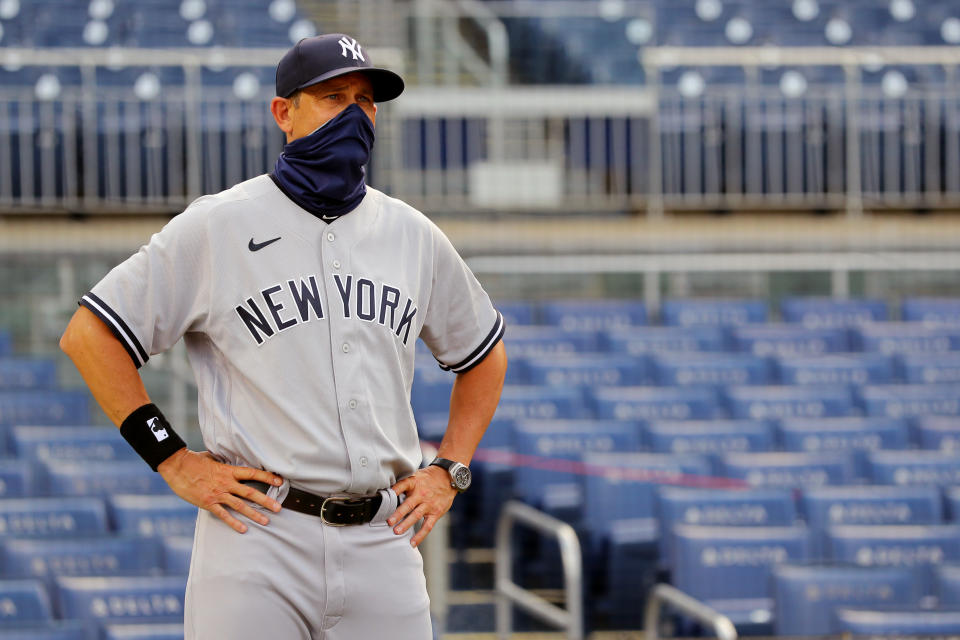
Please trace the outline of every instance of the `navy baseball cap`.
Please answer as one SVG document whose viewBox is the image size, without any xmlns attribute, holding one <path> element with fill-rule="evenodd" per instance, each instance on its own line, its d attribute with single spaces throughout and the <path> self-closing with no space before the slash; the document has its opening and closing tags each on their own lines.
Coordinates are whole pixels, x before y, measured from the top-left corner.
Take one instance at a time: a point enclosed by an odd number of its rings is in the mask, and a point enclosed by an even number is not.
<svg viewBox="0 0 960 640">
<path fill-rule="evenodd" d="M 386 69 L 373 67 L 368 54 L 355 39 L 345 34 L 336 33 L 316 36 L 302 39 L 285 54 L 278 63 L 276 74 L 276 96 L 287 98 L 298 90 L 347 73 L 361 72 L 368 76 L 373 86 L 375 103 L 391 100 L 401 95 L 405 84 L 399 75 Z"/>
</svg>

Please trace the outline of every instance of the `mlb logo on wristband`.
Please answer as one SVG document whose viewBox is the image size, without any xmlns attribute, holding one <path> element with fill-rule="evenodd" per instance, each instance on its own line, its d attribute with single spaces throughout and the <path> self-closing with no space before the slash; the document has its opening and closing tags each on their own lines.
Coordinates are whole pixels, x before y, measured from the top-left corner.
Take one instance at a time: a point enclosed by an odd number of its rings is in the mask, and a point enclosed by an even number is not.
<svg viewBox="0 0 960 640">
<path fill-rule="evenodd" d="M 168 438 L 168 432 L 160 422 L 158 417 L 153 417 L 147 420 L 147 425 L 155 437 L 158 443 Z"/>
</svg>

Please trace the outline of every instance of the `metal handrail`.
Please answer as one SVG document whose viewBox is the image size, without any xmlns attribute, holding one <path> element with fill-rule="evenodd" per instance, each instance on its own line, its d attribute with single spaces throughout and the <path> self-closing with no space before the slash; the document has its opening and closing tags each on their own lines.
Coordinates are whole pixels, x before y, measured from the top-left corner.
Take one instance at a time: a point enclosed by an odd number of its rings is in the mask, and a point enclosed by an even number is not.
<svg viewBox="0 0 960 640">
<path fill-rule="evenodd" d="M 661 604 L 666 603 L 700 622 L 711 626 L 717 637 L 723 640 L 736 640 L 738 635 L 734 626 L 728 617 L 723 615 L 696 599 L 668 584 L 657 584 L 651 591 L 647 601 L 644 619 L 646 640 L 656 640 L 660 637 L 658 633 Z"/>
<path fill-rule="evenodd" d="M 496 627 L 499 639 L 504 640 L 509 638 L 512 625 L 512 605 L 516 605 L 541 620 L 567 631 L 567 639 L 572 640 L 584 640 L 582 590 L 582 555 L 578 537 L 570 525 L 520 502 L 510 501 L 504 507 L 497 526 L 495 556 Z M 512 551 L 511 532 L 515 523 L 520 523 L 557 539 L 560 549 L 564 578 L 565 610 L 513 582 L 511 575 Z"/>
</svg>

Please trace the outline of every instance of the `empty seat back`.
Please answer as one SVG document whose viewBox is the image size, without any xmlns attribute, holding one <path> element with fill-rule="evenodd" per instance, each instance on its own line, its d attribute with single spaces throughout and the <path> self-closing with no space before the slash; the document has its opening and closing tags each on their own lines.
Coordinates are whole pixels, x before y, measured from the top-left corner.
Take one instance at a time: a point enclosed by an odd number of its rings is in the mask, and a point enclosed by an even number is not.
<svg viewBox="0 0 960 640">
<path fill-rule="evenodd" d="M 769 423 L 763 421 L 741 420 L 696 420 L 692 421 L 655 421 L 646 426 L 646 439 L 651 450 L 656 453 L 686 454 L 693 453 L 707 455 L 716 466 L 721 455 L 728 452 L 759 452 L 770 451 L 774 446 L 773 430 Z"/>
<path fill-rule="evenodd" d="M 75 426 L 48 427 L 42 426 L 16 426 L 12 432 L 13 449 L 18 457 L 33 460 L 51 459 L 57 460 L 102 461 L 139 459 L 136 453 L 121 435 L 118 429 L 113 427 Z"/>
<path fill-rule="evenodd" d="M 930 323 L 937 323 L 960 324 L 960 298 L 908 298 L 903 301 L 901 307 L 901 316 L 904 321 L 910 321 Z"/>
<path fill-rule="evenodd" d="M 910 451 L 877 451 L 868 453 L 869 475 L 871 482 L 878 484 L 909 485 L 944 485 L 960 484 L 960 460 L 953 452 L 912 450 Z"/>
<path fill-rule="evenodd" d="M 873 321 L 884 321 L 888 319 L 887 304 L 881 300 L 861 299 L 839 300 L 824 298 L 787 298 L 782 301 L 780 306 L 782 319 L 786 322 L 797 323 L 810 328 L 835 327 L 849 327 Z"/>
<path fill-rule="evenodd" d="M 593 352 L 598 351 L 598 334 L 594 331 L 568 331 L 558 327 L 538 326 L 507 327 L 504 339 L 505 348 L 509 357 L 536 357 L 546 355 L 556 355 Z"/>
<path fill-rule="evenodd" d="M 697 353 L 681 354 L 671 353 L 654 355 L 651 359 L 651 373 L 656 384 L 667 386 L 688 386 L 703 385 L 716 387 L 730 385 L 768 384 L 770 381 L 768 364 L 762 357 L 746 354 L 718 353 Z"/>
<path fill-rule="evenodd" d="M 536 319 L 534 306 L 531 302 L 516 301 L 505 302 L 501 301 L 494 304 L 503 317 L 507 327 L 510 328 L 520 325 L 529 325 L 534 324 Z"/>
<path fill-rule="evenodd" d="M 193 545 L 193 538 L 188 536 L 170 536 L 163 539 L 162 543 L 163 559 L 163 566 L 166 573 L 170 575 L 186 575 L 189 571 Z"/>
<path fill-rule="evenodd" d="M 885 384 L 893 381 L 894 369 L 891 357 L 878 353 L 830 354 L 815 356 L 781 358 L 777 364 L 778 376 L 781 383 L 788 385 L 819 385 L 842 384 L 854 385 L 873 384 Z"/>
<path fill-rule="evenodd" d="M 844 605 L 867 606 L 918 605 L 921 598 L 920 587 L 916 576 L 908 569 L 893 567 L 817 566 L 782 565 L 773 569 L 773 588 L 775 608 L 774 618 L 776 633 L 781 636 L 825 635 L 836 632 L 833 613 L 835 607 Z"/>
<path fill-rule="evenodd" d="M 840 452 L 802 453 L 771 452 L 767 453 L 730 453 L 722 455 L 720 463 L 720 473 L 725 477 L 743 480 L 748 486 L 774 488 L 795 489 L 848 483 L 853 477 L 852 462 L 848 454 Z"/>
<path fill-rule="evenodd" d="M 10 626 L 23 626 L 53 620 L 53 615 L 50 598 L 47 590 L 41 581 L 32 579 L 6 579 L 0 581 L 0 624 Z"/>
<path fill-rule="evenodd" d="M 121 495 L 109 495 L 107 502 L 114 528 L 119 532 L 126 535 L 147 536 L 192 536 L 196 525 L 198 509 L 175 495 Z"/>
<path fill-rule="evenodd" d="M 828 557 L 834 561 L 854 563 L 861 566 L 893 566 L 904 567 L 914 570 L 920 580 L 924 594 L 931 594 L 935 591 L 933 569 L 940 564 L 960 561 L 960 525 L 942 525 L 886 525 L 858 526 L 850 525 L 833 527 L 827 530 L 826 540 Z"/>
<path fill-rule="evenodd" d="M 783 450 L 790 451 L 816 453 L 817 452 L 849 452 L 853 454 L 854 470 L 856 477 L 866 477 L 868 473 L 867 452 L 884 449 L 891 450 L 906 449 L 909 445 L 909 435 L 907 425 L 903 420 L 881 417 L 866 418 L 860 417 L 841 417 L 837 418 L 805 419 L 790 419 L 781 421 L 778 429 Z"/>
<path fill-rule="evenodd" d="M 6 390 L 21 389 L 51 389 L 57 384 L 55 360 L 47 358 L 26 358 L 0 357 L 0 389 Z"/>
<path fill-rule="evenodd" d="M 927 354 L 948 352 L 960 348 L 960 326 L 939 326 L 916 322 L 889 322 L 863 325 L 851 329 L 851 346 L 858 351 L 880 352 L 888 355 L 897 354 Z"/>
<path fill-rule="evenodd" d="M 99 535 L 108 532 L 105 504 L 101 498 L 88 498 L 52 498 L 0 499 L 0 536 L 41 537 L 67 537 Z"/>
<path fill-rule="evenodd" d="M 960 416 L 960 384 L 915 384 L 911 385 L 883 385 L 862 387 L 859 392 L 861 405 L 868 416 L 884 416 L 898 418 L 909 418 L 933 415 Z"/>
<path fill-rule="evenodd" d="M 536 385 L 559 386 L 580 386 L 584 387 L 634 385 L 641 384 L 645 378 L 645 368 L 642 360 L 623 354 L 578 354 L 576 355 L 546 356 L 529 360 L 526 364 L 530 383 Z"/>
<path fill-rule="evenodd" d="M 159 571 L 161 567 L 159 543 L 157 539 L 134 537 L 114 537 L 31 540 L 27 539 L 11 539 L 0 542 L 0 556 L 5 575 L 12 577 L 34 578 L 47 580 L 57 576 L 104 576 L 141 574 Z"/>
<path fill-rule="evenodd" d="M 89 420 L 89 393 L 81 391 L 17 390 L 19 391 L 0 391 L 0 425 L 24 424 L 55 425 L 86 424 Z"/>
<path fill-rule="evenodd" d="M 580 330 L 597 331 L 623 328 L 647 324 L 646 306 L 641 302 L 629 300 L 561 300 L 544 303 L 541 308 L 542 319 L 545 324 L 571 330 Z"/>
<path fill-rule="evenodd" d="M 899 611 L 853 608 L 842 607 L 836 610 L 836 632 L 875 637 L 889 637 L 895 634 L 904 634 L 904 638 L 913 635 L 932 637 L 947 635 L 954 635 L 960 633 L 960 610 L 940 610 L 918 609 Z"/>
<path fill-rule="evenodd" d="M 812 356 L 847 351 L 849 347 L 847 332 L 841 328 L 810 328 L 794 325 L 762 325 L 733 327 L 731 334 L 736 350 L 764 357 L 793 357 Z"/>
<path fill-rule="evenodd" d="M 186 576 L 151 576 L 147 577 L 61 577 L 56 579 L 56 590 L 59 610 L 64 617 L 81 619 L 146 621 L 152 619 L 166 619 L 183 616 Z"/>
<path fill-rule="evenodd" d="M 696 326 L 735 326 L 766 322 L 768 314 L 766 304 L 758 300 L 720 299 L 687 299 L 683 300 L 666 300 L 661 307 L 661 318 L 664 325 L 685 327 Z"/>
<path fill-rule="evenodd" d="M 517 420 L 526 419 L 574 419 L 591 417 L 590 412 L 585 405 L 583 392 L 577 387 L 556 387 L 536 385 L 508 385 L 503 388 L 495 415 L 499 419 Z"/>
<path fill-rule="evenodd" d="M 769 598 L 770 573 L 774 566 L 790 562 L 803 562 L 809 558 L 809 543 L 806 529 L 800 526 L 780 527 L 717 527 L 686 525 L 676 525 L 673 530 L 671 566 L 672 584 L 697 599 Z"/>
<path fill-rule="evenodd" d="M 610 388 L 598 387 L 590 391 L 597 418 L 621 420 L 676 420 L 709 419 L 716 417 L 719 411 L 716 393 L 712 389 L 703 387 L 622 387 Z"/>
<path fill-rule="evenodd" d="M 723 395 L 732 417 L 742 419 L 823 418 L 851 415 L 853 411 L 853 403 L 851 391 L 843 385 L 831 386 L 740 386 L 728 388 Z"/>
<path fill-rule="evenodd" d="M 922 449 L 935 450 L 946 452 L 960 452 L 960 417 L 952 416 L 925 416 L 914 420 L 916 442 Z"/>
<path fill-rule="evenodd" d="M 725 346 L 724 334 L 720 327 L 667 327 L 657 326 L 655 327 L 639 327 L 608 331 L 600 334 L 601 347 L 612 353 L 622 353 L 636 357 L 659 353 L 714 352 L 722 351 Z"/>
<path fill-rule="evenodd" d="M 658 514 L 660 525 L 660 553 L 664 560 L 670 558 L 672 553 L 671 545 L 673 528 L 677 525 L 720 526 L 790 526 L 796 523 L 796 507 L 790 491 L 778 489 L 720 489 L 664 486 L 658 489 Z"/>
<path fill-rule="evenodd" d="M 911 353 L 899 357 L 902 379 L 909 384 L 960 383 L 960 353 L 956 352 L 916 355 Z"/>
<path fill-rule="evenodd" d="M 56 496 L 103 496 L 119 493 L 169 494 L 171 490 L 161 475 L 152 471 L 139 460 L 129 460 L 115 461 L 102 465 L 92 465 L 81 462 L 47 461 L 41 463 L 45 469 L 44 473 L 50 494 Z"/>
</svg>

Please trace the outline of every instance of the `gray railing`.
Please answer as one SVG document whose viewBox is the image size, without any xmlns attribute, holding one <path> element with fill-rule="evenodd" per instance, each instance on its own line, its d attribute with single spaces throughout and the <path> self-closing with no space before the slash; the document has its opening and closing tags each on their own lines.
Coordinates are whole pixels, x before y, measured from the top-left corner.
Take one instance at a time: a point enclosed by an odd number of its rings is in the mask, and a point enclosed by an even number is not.
<svg viewBox="0 0 960 640">
<path fill-rule="evenodd" d="M 570 525 L 520 502 L 510 501 L 504 505 L 498 522 L 495 546 L 496 629 L 499 639 L 506 640 L 510 637 L 512 629 L 512 606 L 517 605 L 533 616 L 565 631 L 568 640 L 584 640 L 582 590 L 582 556 L 578 537 Z M 515 583 L 512 578 L 513 549 L 511 535 L 517 524 L 536 529 L 540 534 L 557 539 L 559 545 L 564 578 L 564 592 L 565 608 L 559 607 Z"/>
<path fill-rule="evenodd" d="M 646 51 L 647 87 L 497 87 L 499 70 L 489 77 L 492 87 L 412 87 L 397 102 L 381 105 L 377 143 L 369 175 L 371 183 L 429 212 L 476 210 L 524 211 L 639 211 L 656 217 L 666 210 L 803 208 L 846 211 L 850 216 L 882 208 L 960 208 L 960 92 L 952 82 L 934 83 L 893 98 L 861 81 L 862 69 L 878 64 L 938 65 L 955 76 L 960 54 L 952 49 L 721 50 L 655 49 Z M 34 50 L 0 49 L 0 64 L 66 69 L 77 82 L 47 80 L 25 87 L 0 86 L 0 210 L 177 210 L 194 198 L 270 170 L 283 142 L 267 107 L 273 92 L 269 74 L 282 50 Z M 762 64 L 827 65 L 842 71 L 844 83 L 811 87 L 794 97 L 756 80 Z M 745 84 L 707 86 L 695 95 L 681 93 L 665 74 L 687 68 L 738 68 L 746 74 Z M 232 65 L 254 70 L 241 80 L 221 87 L 206 82 L 209 69 Z M 124 85 L 105 84 L 101 77 L 114 68 L 143 69 L 143 74 Z M 374 51 L 377 62 L 396 68 L 403 65 L 398 51 Z M 487 25 L 491 44 L 504 36 L 493 20 Z"/>
<path fill-rule="evenodd" d="M 645 640 L 659 640 L 659 630 L 660 612 L 663 605 L 667 604 L 688 616 L 712 628 L 718 639 L 725 640 L 735 640 L 739 637 L 734 626 L 729 619 L 696 599 L 668 584 L 657 584 L 648 595 L 644 618 L 645 632 Z"/>
</svg>

